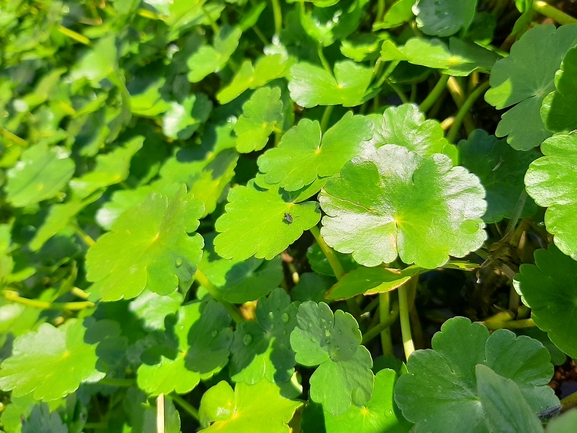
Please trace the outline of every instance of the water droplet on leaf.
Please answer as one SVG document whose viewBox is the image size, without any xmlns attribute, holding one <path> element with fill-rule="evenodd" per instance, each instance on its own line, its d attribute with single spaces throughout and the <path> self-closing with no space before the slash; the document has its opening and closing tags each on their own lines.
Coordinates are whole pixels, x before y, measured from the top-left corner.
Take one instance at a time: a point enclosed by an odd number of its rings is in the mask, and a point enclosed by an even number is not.
<svg viewBox="0 0 577 433">
<path fill-rule="evenodd" d="M 218 335 L 218 331 L 217 330 L 213 330 L 211 333 L 212 338 L 213 337 L 216 337 Z"/>
<path fill-rule="evenodd" d="M 288 323 L 290 319 L 290 318 L 289 314 L 285 312 L 281 315 L 281 319 L 284 323 Z"/>
<path fill-rule="evenodd" d="M 247 346 L 252 343 L 253 338 L 251 334 L 246 334 L 243 338 L 243 342 L 245 346 Z"/>
<path fill-rule="evenodd" d="M 181 267 L 183 263 L 183 259 L 180 257 L 178 257 L 175 262 L 175 266 L 177 267 Z"/>
</svg>

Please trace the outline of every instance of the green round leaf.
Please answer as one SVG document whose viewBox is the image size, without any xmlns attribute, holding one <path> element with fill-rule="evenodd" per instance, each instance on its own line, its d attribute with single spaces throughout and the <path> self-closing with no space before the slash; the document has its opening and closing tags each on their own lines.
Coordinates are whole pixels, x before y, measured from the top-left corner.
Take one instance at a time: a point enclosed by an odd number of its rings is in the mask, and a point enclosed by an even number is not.
<svg viewBox="0 0 577 433">
<path fill-rule="evenodd" d="M 571 431 L 577 423 L 577 409 L 572 409 L 565 414 L 552 420 L 548 425 L 546 432 L 549 433 L 565 433 Z"/>
<path fill-rule="evenodd" d="M 30 331 L 16 338 L 13 345 L 12 355 L 3 361 L 0 370 L 0 388 L 4 391 L 12 391 L 13 397 L 20 397 L 31 393 L 35 400 L 50 401 L 60 399 L 77 390 L 81 382 L 96 382 L 105 375 L 94 368 L 98 359 L 96 355 L 96 346 L 85 343 L 84 336 L 86 329 L 82 326 L 82 322 L 72 319 L 58 329 L 47 323 L 41 324 L 37 331 Z M 55 374 L 58 372 L 67 372 L 67 374 Z"/>
<path fill-rule="evenodd" d="M 345 253 L 353 253 L 353 258 L 359 263 L 369 267 L 394 261 L 398 255 L 405 263 L 412 263 L 425 268 L 436 268 L 447 262 L 450 256 L 462 257 L 481 246 L 486 236 L 481 218 L 486 209 L 483 189 L 477 177 L 469 173 L 462 167 L 453 167 L 452 162 L 446 155 L 438 154 L 424 158 L 400 146 L 384 145 L 366 160 L 357 159 L 345 164 L 339 177 L 331 179 L 318 197 L 325 215 L 321 232 L 326 242 L 338 251 Z"/>
<path fill-rule="evenodd" d="M 7 195 L 7 201 L 16 207 L 22 207 L 55 197 L 73 175 L 75 167 L 74 162 L 68 157 L 68 153 L 61 147 L 48 148 L 45 144 L 37 144 L 25 150 L 22 154 L 19 162 L 13 167 L 7 171 L 7 182 L 5 188 Z"/>
<path fill-rule="evenodd" d="M 368 68 L 351 61 L 340 61 L 335 64 L 334 71 L 334 76 L 323 68 L 308 63 L 300 62 L 291 67 L 290 71 L 291 77 L 289 83 L 290 97 L 298 104 L 303 107 L 310 108 L 319 105 L 342 105 L 346 107 L 353 107 L 361 104 L 369 86 L 372 76 L 372 68 Z"/>
<path fill-rule="evenodd" d="M 417 350 L 410 357 L 407 364 L 408 373 L 400 377 L 395 388 L 395 400 L 408 420 L 418 424 L 414 432 L 445 433 L 457 433 L 466 432 L 488 433 L 492 430 L 483 423 L 486 416 L 479 394 L 476 367 L 482 364 L 503 378 L 510 379 L 519 387 L 534 415 L 550 407 L 559 405 L 552 389 L 547 386 L 553 372 L 548 351 L 537 341 L 525 336 L 517 337 L 509 330 L 497 330 L 491 336 L 484 326 L 462 317 L 457 317 L 447 321 L 432 339 L 432 350 Z"/>
<path fill-rule="evenodd" d="M 303 231 L 315 226 L 320 221 L 320 213 L 317 204 L 312 202 L 297 204 L 284 194 L 280 193 L 278 189 L 260 190 L 250 183 L 246 186 L 239 186 L 230 190 L 225 214 L 217 220 L 215 227 L 220 233 L 214 240 L 215 251 L 223 258 L 238 260 L 244 260 L 252 256 L 269 260 L 279 254 L 302 235 Z"/>
<path fill-rule="evenodd" d="M 417 4 L 413 7 L 413 12 L 415 13 L 418 27 L 426 34 L 443 37 L 450 36 L 462 29 L 466 30 L 472 22 L 476 11 L 477 4 L 477 0 L 419 0 Z"/>
<path fill-rule="evenodd" d="M 525 176 L 525 183 L 527 192 L 535 201 L 539 205 L 548 208 L 545 214 L 545 222 L 547 230 L 554 235 L 554 242 L 561 251 L 577 260 L 577 226 L 574 218 L 577 212 L 577 133 L 567 135 L 560 135 L 552 137 L 544 142 L 540 148 L 545 156 L 534 161 L 530 166 Z"/>
<path fill-rule="evenodd" d="M 309 301 L 300 305 L 297 317 L 298 324 L 290 336 L 291 345 L 296 354 L 296 362 L 308 366 L 319 365 L 310 379 L 310 397 L 314 402 L 323 404 L 323 409 L 334 415 L 339 415 L 347 411 L 352 405 L 363 406 L 371 397 L 373 389 L 372 359 L 367 349 L 361 345 L 361 335 L 356 321 L 350 314 L 337 310 L 334 316 L 327 304 Z"/>
<path fill-rule="evenodd" d="M 237 384 L 234 391 L 227 382 L 222 381 L 208 390 L 202 397 L 200 408 L 201 423 L 205 428 L 200 432 L 209 433 L 215 432 L 228 433 L 289 433 L 288 422 L 292 419 L 294 412 L 302 403 L 284 398 L 280 393 L 278 386 L 264 379 L 253 385 L 248 385 L 242 382 Z"/>
<path fill-rule="evenodd" d="M 577 116 L 573 108 L 577 105 L 577 48 L 572 48 L 566 54 L 560 69 L 556 74 L 555 79 L 555 84 L 556 90 L 545 97 L 541 109 L 541 116 L 548 130 L 555 132 L 568 132 L 577 129 Z"/>
<path fill-rule="evenodd" d="M 504 114 L 497 128 L 496 135 L 500 137 L 508 136 L 507 141 L 516 150 L 528 150 L 536 146 L 552 134 L 545 127 L 540 115 L 541 106 L 545 96 L 555 89 L 554 80 L 555 74 L 568 50 L 577 44 L 577 25 L 565 25 L 556 29 L 554 25 L 549 24 L 535 27 L 527 32 L 512 47 L 509 57 L 499 60 L 492 69 L 490 78 L 491 88 L 485 95 L 485 100 L 498 109 L 502 109 L 515 105 Z"/>
<path fill-rule="evenodd" d="M 296 325 L 296 319 L 298 304 L 290 302 L 290 298 L 283 289 L 277 288 L 266 298 L 260 298 L 256 310 L 256 321 L 241 322 L 237 327 L 231 349 L 232 355 L 230 363 L 231 376 L 234 381 L 255 384 L 264 377 L 270 382 L 283 383 L 291 379 L 296 361 L 289 339 L 291 333 Z"/>
<path fill-rule="evenodd" d="M 162 119 L 162 126 L 164 134 L 168 137 L 175 139 L 185 140 L 191 137 L 194 132 L 207 120 L 213 105 L 206 95 L 202 93 L 195 94 L 191 94 L 183 98 L 182 102 L 171 102 L 168 109 Z"/>
<path fill-rule="evenodd" d="M 280 99 L 281 95 L 281 90 L 277 87 L 272 88 L 266 87 L 262 87 L 256 91 L 251 97 L 243 106 L 243 115 L 240 116 L 234 127 L 235 132 L 238 137 L 236 146 L 238 151 L 242 153 L 246 153 L 260 150 L 265 147 L 269 136 L 278 124 L 282 122 L 283 118 L 283 105 Z"/>
<path fill-rule="evenodd" d="M 60 416 L 57 412 L 50 413 L 49 405 L 43 404 L 40 406 L 34 406 L 29 418 L 27 420 L 21 419 L 22 427 L 22 433 L 68 433 L 68 429 L 66 425 L 64 425 Z"/>
<path fill-rule="evenodd" d="M 373 147 L 368 143 L 372 136 L 373 128 L 370 121 L 362 116 L 353 116 L 352 112 L 347 112 L 342 118 L 321 137 L 320 123 L 306 119 L 301 120 L 298 124 L 283 135 L 278 147 L 268 150 L 258 160 L 259 170 L 265 174 L 264 178 L 268 184 L 277 185 L 288 191 L 296 191 L 312 183 L 317 179 L 328 177 L 338 173 L 345 163 L 353 158 L 366 152 Z M 321 190 L 321 183 L 316 191 Z"/>
<path fill-rule="evenodd" d="M 397 376 L 396 371 L 389 369 L 385 369 L 378 372 L 375 376 L 375 382 L 374 391 L 370 400 L 361 407 L 352 405 L 349 410 L 340 415 L 335 416 L 323 409 L 321 405 L 309 403 L 304 412 L 302 426 L 304 433 L 315 433 L 323 431 L 327 433 L 376 433 L 380 432 L 393 433 L 408 433 L 412 425 L 405 420 L 393 400 L 393 391 Z"/>
<path fill-rule="evenodd" d="M 146 288 L 155 293 L 168 294 L 174 291 L 180 281 L 190 281 L 196 270 L 196 264 L 201 260 L 203 241 L 199 234 L 189 236 L 198 226 L 198 219 L 202 214 L 204 209 L 200 201 L 191 197 L 184 187 L 171 200 L 159 193 L 152 193 L 142 204 L 127 211 L 116 220 L 110 233 L 103 235 L 87 253 L 87 279 L 94 282 L 91 290 L 96 293 L 105 301 L 135 298 Z"/>
<path fill-rule="evenodd" d="M 184 297 L 177 289 L 172 294 L 160 295 L 145 289 L 143 292 L 130 302 L 129 306 L 129 310 L 142 321 L 145 328 L 151 330 L 165 330 L 165 320 L 166 316 L 176 313 L 181 305 Z"/>
<path fill-rule="evenodd" d="M 577 282 L 574 277 L 577 273 L 577 262 L 562 253 L 552 244 L 548 250 L 540 249 L 535 252 L 535 259 L 536 265 L 525 264 L 521 265 L 520 272 L 515 278 L 515 287 L 523 297 L 524 303 L 532 309 L 532 317 L 538 327 L 547 332 L 552 342 L 571 357 L 577 358 L 577 336 L 574 331 L 577 321 L 575 314 L 577 295 Z"/>
<path fill-rule="evenodd" d="M 523 178 L 531 162 L 539 157 L 539 153 L 533 149 L 523 152 L 512 149 L 505 141 L 489 135 L 484 130 L 474 130 L 467 140 L 460 141 L 458 145 L 460 164 L 479 177 L 483 186 L 486 190 L 487 210 L 482 219 L 487 223 L 494 223 L 506 218 L 510 218 L 520 196 L 524 189 Z M 533 215 L 537 209 L 533 201 L 529 200 L 523 209 L 522 216 L 527 217 Z"/>
</svg>

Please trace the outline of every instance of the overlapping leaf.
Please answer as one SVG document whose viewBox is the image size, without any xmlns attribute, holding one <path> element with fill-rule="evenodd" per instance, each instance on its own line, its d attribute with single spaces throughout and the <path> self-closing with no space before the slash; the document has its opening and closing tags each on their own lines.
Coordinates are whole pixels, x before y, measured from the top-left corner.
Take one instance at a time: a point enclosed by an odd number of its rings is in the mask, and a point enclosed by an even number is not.
<svg viewBox="0 0 577 433">
<path fill-rule="evenodd" d="M 374 377 L 371 371 L 372 359 L 367 349 L 361 345 L 361 335 L 354 317 L 337 309 L 335 315 L 326 304 L 309 301 L 300 305 L 297 316 L 298 324 L 290 336 L 291 345 L 296 354 L 296 362 L 308 366 L 318 366 L 310 379 L 310 397 L 313 402 L 323 404 L 323 409 L 334 415 L 340 415 L 346 412 L 352 405 L 363 406 L 369 401 L 373 392 Z"/>
<path fill-rule="evenodd" d="M 269 136 L 275 128 L 283 120 L 283 105 L 280 99 L 281 93 L 278 87 L 271 88 L 267 87 L 262 87 L 255 92 L 251 97 L 252 98 L 243 105 L 243 114 L 238 120 L 234 128 L 235 132 L 238 137 L 236 147 L 239 152 L 244 153 L 261 150 L 266 144 Z"/>
<path fill-rule="evenodd" d="M 462 29 L 466 31 L 472 22 L 476 11 L 477 0 L 419 0 L 415 5 L 413 10 L 417 18 L 417 25 L 425 34 L 443 37 L 451 36 Z"/>
<path fill-rule="evenodd" d="M 74 162 L 68 157 L 68 153 L 61 147 L 48 148 L 45 144 L 36 144 L 23 152 L 18 164 L 8 170 L 7 175 L 8 180 L 5 188 L 7 195 L 7 201 L 16 207 L 22 207 L 52 198 L 63 188 L 73 175 L 75 167 Z"/>
<path fill-rule="evenodd" d="M 186 193 L 185 188 L 181 188 L 180 192 L 170 199 L 159 193 L 152 193 L 142 204 L 127 211 L 116 220 L 110 233 L 103 235 L 89 251 L 87 255 L 87 278 L 95 283 L 91 290 L 105 301 L 134 298 L 146 288 L 156 293 L 165 294 L 172 293 L 179 283 L 191 280 L 202 254 L 203 241 L 199 234 L 189 236 L 198 226 L 198 219 L 202 214 L 204 209 L 201 203 Z"/>
<path fill-rule="evenodd" d="M 240 323 L 236 330 L 231 348 L 232 355 L 230 363 L 231 376 L 234 381 L 255 384 L 265 377 L 268 381 L 279 383 L 287 382 L 292 376 L 296 362 L 294 352 L 291 348 L 289 338 L 297 322 L 297 303 L 291 303 L 290 298 L 283 289 L 277 288 L 268 297 L 259 299 L 255 314 L 257 320 Z"/>
<path fill-rule="evenodd" d="M 447 321 L 433 338 L 432 349 L 415 351 L 407 362 L 408 373 L 400 377 L 395 388 L 395 400 L 408 420 L 417 424 L 415 431 L 453 433 L 466 431 L 485 432 L 493 431 L 484 422 L 486 416 L 479 395 L 483 390 L 477 388 L 483 385 L 477 380 L 476 366 L 485 366 L 501 377 L 512 380 L 521 391 L 533 414 L 537 414 L 550 407 L 559 405 L 553 391 L 547 385 L 553 372 L 548 351 L 537 341 L 524 336 L 518 337 L 509 330 L 499 330 L 490 335 L 488 330 L 480 324 L 472 323 L 467 318 L 457 317 Z M 507 395 L 500 394 L 498 398 L 507 399 Z"/>
<path fill-rule="evenodd" d="M 571 357 L 577 358 L 577 336 L 572 331 L 577 324 L 574 301 L 577 297 L 577 282 L 574 277 L 577 271 L 577 262 L 560 252 L 555 246 L 551 245 L 548 250 L 540 249 L 535 252 L 535 265 L 527 264 L 521 265 L 520 272 L 515 278 L 515 286 L 518 292 L 523 296 L 523 300 L 532 310 L 532 317 L 538 327 L 547 332 L 552 342 Z"/>
<path fill-rule="evenodd" d="M 258 163 L 261 172 L 265 174 L 264 178 L 268 184 L 277 185 L 288 191 L 296 191 L 312 183 L 317 179 L 326 178 L 339 172 L 345 163 L 351 159 L 370 151 L 373 147 L 369 142 L 373 135 L 373 129 L 370 121 L 362 116 L 355 116 L 350 111 L 322 136 L 319 122 L 304 119 L 296 126 L 290 129 L 283 137 L 278 147 L 269 150 L 259 158 Z M 318 184 L 313 194 L 320 190 L 322 184 Z"/>
<path fill-rule="evenodd" d="M 171 102 L 168 109 L 164 115 L 162 120 L 163 131 L 165 135 L 173 139 L 178 139 L 185 140 L 191 137 L 194 132 L 203 124 L 207 121 L 209 115 L 212 108 L 212 103 L 204 93 L 192 94 L 186 97 L 180 102 Z"/>
<path fill-rule="evenodd" d="M 320 221 L 320 214 L 317 203 L 309 202 L 297 204 L 276 188 L 262 191 L 251 182 L 246 186 L 239 186 L 232 189 L 228 196 L 228 203 L 225 208 L 226 212 L 216 221 L 215 228 L 220 233 L 214 240 L 215 251 L 223 258 L 238 260 L 243 260 L 253 256 L 270 260 L 280 253 L 302 235 L 303 231 L 315 226 Z"/>
<path fill-rule="evenodd" d="M 424 158 L 397 145 L 385 145 L 365 160 L 353 160 L 342 168 L 340 177 L 332 179 L 326 184 L 318 199 L 325 214 L 321 232 L 326 242 L 338 251 L 345 253 L 353 253 L 353 258 L 359 263 L 369 267 L 391 262 L 398 256 L 406 263 L 412 263 L 425 268 L 433 268 L 443 265 L 451 256 L 462 257 L 481 246 L 486 236 L 481 218 L 485 211 L 484 191 L 477 177 L 469 173 L 462 167 L 453 167 L 452 162 L 446 155 L 438 154 Z"/>
<path fill-rule="evenodd" d="M 510 56 L 497 62 L 493 68 L 490 79 L 491 89 L 486 93 L 485 100 L 499 109 L 514 106 L 503 115 L 495 134 L 500 137 L 507 136 L 508 143 L 516 150 L 527 150 L 537 146 L 551 134 L 546 128 L 540 116 L 540 111 L 543 100 L 555 87 L 554 82 L 555 74 L 568 50 L 577 44 L 577 25 L 565 25 L 557 29 L 552 25 L 543 25 L 534 28 L 526 32 L 519 41 L 512 46 Z"/>
<path fill-rule="evenodd" d="M 479 177 L 486 192 L 487 210 L 482 219 L 487 223 L 494 223 L 506 218 L 510 218 L 524 187 L 523 179 L 530 163 L 539 157 L 539 153 L 532 149 L 524 152 L 514 150 L 504 141 L 489 135 L 482 130 L 476 130 L 465 140 L 458 143 L 460 164 Z M 522 216 L 532 216 L 536 211 L 536 206 L 530 198 L 524 206 Z"/>
<path fill-rule="evenodd" d="M 350 61 L 338 61 L 334 67 L 334 75 L 322 68 L 309 63 L 299 62 L 290 68 L 291 77 L 289 87 L 291 98 L 300 106 L 308 108 L 320 105 L 342 105 L 346 107 L 358 106 L 362 103 L 372 78 L 372 69 Z"/>
<path fill-rule="evenodd" d="M 545 156 L 532 162 L 525 176 L 525 183 L 528 194 L 535 200 L 538 205 L 548 208 L 545 215 L 545 223 L 548 231 L 554 235 L 554 241 L 561 251 L 577 260 L 577 227 L 574 222 L 574 217 L 577 211 L 577 134 L 573 133 L 569 135 L 560 135 L 549 138 L 542 144 L 541 149 Z"/>
<path fill-rule="evenodd" d="M 97 356 L 95 352 L 96 347 L 83 342 L 85 331 L 81 321 L 69 320 L 64 326 L 57 328 L 47 323 L 40 325 L 37 331 L 30 331 L 16 338 L 11 356 L 3 361 L 0 370 L 0 388 L 4 391 L 12 391 L 12 395 L 16 397 L 32 394 L 35 400 L 50 401 L 60 399 L 77 390 L 81 382 L 96 382 L 105 375 L 96 369 Z M 57 374 L 57 372 L 69 372 L 66 374 Z"/>
</svg>

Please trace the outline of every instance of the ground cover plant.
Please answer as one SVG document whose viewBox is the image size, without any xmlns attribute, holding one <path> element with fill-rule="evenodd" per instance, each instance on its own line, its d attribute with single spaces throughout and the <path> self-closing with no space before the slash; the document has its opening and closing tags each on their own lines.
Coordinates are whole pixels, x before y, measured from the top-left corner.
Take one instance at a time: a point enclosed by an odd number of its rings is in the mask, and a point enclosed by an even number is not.
<svg viewBox="0 0 577 433">
<path fill-rule="evenodd" d="M 467 432 L 573 432 L 577 423 L 575 386 L 577 350 L 577 8 L 572 1 L 505 0 L 270 0 L 0 0 L 0 359 L 0 421 L 2 431 L 27 433 L 132 432 L 336 433 Z"/>
</svg>

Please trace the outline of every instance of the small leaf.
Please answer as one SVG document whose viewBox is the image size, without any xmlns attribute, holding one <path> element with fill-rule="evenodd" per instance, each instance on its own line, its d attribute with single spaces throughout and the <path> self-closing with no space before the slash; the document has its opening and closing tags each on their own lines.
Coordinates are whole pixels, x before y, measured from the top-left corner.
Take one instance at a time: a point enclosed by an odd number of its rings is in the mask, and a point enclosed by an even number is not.
<svg viewBox="0 0 577 433">
<path fill-rule="evenodd" d="M 477 4 L 477 0 L 419 0 L 413 9 L 417 19 L 417 25 L 425 34 L 443 37 L 450 36 L 459 32 L 462 28 L 466 31 L 472 22 L 476 11 Z"/>
<path fill-rule="evenodd" d="M 515 105 L 504 114 L 496 130 L 496 136 L 501 137 L 508 136 L 507 141 L 515 150 L 528 150 L 538 145 L 551 135 L 541 120 L 540 111 L 543 99 L 554 89 L 555 74 L 568 50 L 577 44 L 577 25 L 565 25 L 558 28 L 550 24 L 535 27 L 527 32 L 512 47 L 509 57 L 499 60 L 492 69 L 490 79 L 491 87 L 485 95 L 486 101 L 498 109 L 502 109 Z"/>
<path fill-rule="evenodd" d="M 476 371 L 478 365 L 486 366 L 500 376 L 514 381 L 529 405 L 533 415 L 559 403 L 552 389 L 547 386 L 553 372 L 548 351 L 537 341 L 525 336 L 517 337 L 509 330 L 497 330 L 491 336 L 485 327 L 462 317 L 448 319 L 432 340 L 432 350 L 416 350 L 410 357 L 407 364 L 408 372 L 400 377 L 395 388 L 395 400 L 408 420 L 417 424 L 416 429 L 433 433 L 459 433 L 466 432 L 488 433 L 492 431 L 484 423 L 486 415 L 480 402 Z"/>
<path fill-rule="evenodd" d="M 373 29 L 376 30 L 394 28 L 399 26 L 412 19 L 414 15 L 412 9 L 417 0 L 398 0 L 388 9 L 383 18 L 383 22 L 377 22 L 373 25 Z"/>
<path fill-rule="evenodd" d="M 290 336 L 291 345 L 296 354 L 296 361 L 306 366 L 318 366 L 310 379 L 310 398 L 316 403 L 322 404 L 325 410 L 334 415 L 339 415 L 347 411 L 352 405 L 361 406 L 365 405 L 371 397 L 373 390 L 373 375 L 370 369 L 372 365 L 372 359 L 367 349 L 361 345 L 361 335 L 356 321 L 350 314 L 337 310 L 334 316 L 327 304 L 309 301 L 300 305 L 297 316 L 298 324 Z"/>
<path fill-rule="evenodd" d="M 237 384 L 234 391 L 227 382 L 222 381 L 205 392 L 201 400 L 200 411 L 201 424 L 205 427 L 201 432 L 210 433 L 214 432 L 231 433 L 289 433 L 288 423 L 292 418 L 295 411 L 302 403 L 290 400 L 281 396 L 279 387 L 264 379 L 253 385 L 248 385 L 242 382 Z"/>
<path fill-rule="evenodd" d="M 22 154 L 19 162 L 6 172 L 8 180 L 5 187 L 7 195 L 7 201 L 16 207 L 22 207 L 52 198 L 63 188 L 73 175 L 75 167 L 74 162 L 68 157 L 68 153 L 61 147 L 48 148 L 45 144 L 36 144 L 25 150 Z"/>
<path fill-rule="evenodd" d="M 573 331 L 577 325 L 577 318 L 574 313 L 577 296 L 577 282 L 573 276 L 577 274 L 577 262 L 562 253 L 554 245 L 550 245 L 549 250 L 541 249 L 535 252 L 535 265 L 525 264 L 521 265 L 520 272 L 515 278 L 515 287 L 523 298 L 523 302 L 532 309 L 532 317 L 539 328 L 547 332 L 552 342 L 571 357 L 577 358 L 577 337 Z"/>
<path fill-rule="evenodd" d="M 479 394 L 480 401 L 483 407 L 485 416 L 485 422 L 490 431 L 495 431 L 511 433 L 523 432 L 530 433 L 543 433 L 542 425 L 538 418 L 527 403 L 521 391 L 514 381 L 500 376 L 487 366 L 480 364 L 476 366 L 477 389 Z"/>
<path fill-rule="evenodd" d="M 291 347 L 289 339 L 291 333 L 296 325 L 296 317 L 298 305 L 290 302 L 290 298 L 283 289 L 277 287 L 268 297 L 259 299 L 256 310 L 256 321 L 241 322 L 237 327 L 231 349 L 232 355 L 230 363 L 231 377 L 234 381 L 254 384 L 260 381 L 263 377 L 272 382 L 281 383 L 289 381 L 294 372 L 295 360 L 295 355 Z"/>
<path fill-rule="evenodd" d="M 145 289 L 142 293 L 129 303 L 129 310 L 142 321 L 143 327 L 150 330 L 165 330 L 165 320 L 166 316 L 176 313 L 181 305 L 184 298 L 182 294 L 177 290 L 170 294 L 160 295 Z"/>
<path fill-rule="evenodd" d="M 555 84 L 556 90 L 545 97 L 541 109 L 541 116 L 548 130 L 554 132 L 568 132 L 577 129 L 577 115 L 573 109 L 577 104 L 577 48 L 572 48 L 566 54 L 560 69 L 556 74 L 555 79 Z"/>
<path fill-rule="evenodd" d="M 462 167 L 453 167 L 451 160 L 445 155 L 439 154 L 424 158 L 397 145 L 385 145 L 364 160 L 358 159 L 346 164 L 339 177 L 331 178 L 318 197 L 325 215 L 321 232 L 326 242 L 338 251 L 345 253 L 353 253 L 353 258 L 359 263 L 369 267 L 394 261 L 398 255 L 406 264 L 414 263 L 419 266 L 430 269 L 441 266 L 449 260 L 449 256 L 462 257 L 481 246 L 486 235 L 481 217 L 486 209 L 483 189 L 477 177 L 469 173 Z"/>
<path fill-rule="evenodd" d="M 243 106 L 243 115 L 241 115 L 234 127 L 235 132 L 238 137 L 236 146 L 238 151 L 242 153 L 246 153 L 260 150 L 265 147 L 269 136 L 278 124 L 282 122 L 283 118 L 283 105 L 280 99 L 281 92 L 278 87 L 271 88 L 267 87 L 262 87 L 255 92 L 251 97 Z"/>
<path fill-rule="evenodd" d="M 544 217 L 547 230 L 554 235 L 554 244 L 564 253 L 569 255 L 577 261 L 577 228 L 574 217 L 577 211 L 577 132 L 569 135 L 558 135 L 550 138 L 543 143 L 541 147 L 544 156 L 532 162 L 525 176 L 525 183 L 527 192 L 536 202 L 539 206 L 548 207 Z"/>
<path fill-rule="evenodd" d="M 482 219 L 487 223 L 495 223 L 505 218 L 509 219 L 524 188 L 523 178 L 530 163 L 539 157 L 539 153 L 533 149 L 523 152 L 514 150 L 503 140 L 499 140 L 482 130 L 474 130 L 466 141 L 462 140 L 458 144 L 460 164 L 479 177 L 486 191 L 487 210 Z M 522 216 L 527 217 L 532 216 L 537 210 L 533 201 L 529 199 L 523 209 Z"/>
<path fill-rule="evenodd" d="M 77 390 L 81 382 L 95 382 L 101 379 L 105 374 L 97 371 L 95 367 L 97 362 L 96 347 L 85 343 L 84 339 L 85 329 L 80 321 L 71 319 L 62 327 L 56 328 L 46 323 L 40 325 L 37 331 L 30 331 L 16 338 L 14 344 L 12 355 L 2 362 L 0 373 L 0 388 L 4 391 L 12 391 L 12 395 L 16 397 L 32 394 L 35 400 L 50 401 L 60 399 Z M 56 372 L 69 372 L 69 374 L 56 374 Z"/>
<path fill-rule="evenodd" d="M 184 186 L 171 200 L 159 193 L 152 193 L 142 204 L 127 211 L 116 220 L 110 233 L 103 235 L 87 253 L 87 279 L 95 283 L 91 289 L 106 301 L 135 298 L 146 288 L 155 293 L 168 294 L 174 291 L 180 281 L 190 281 L 196 270 L 196 266 L 202 255 L 202 238 L 197 234 L 189 236 L 198 226 L 198 218 L 203 214 L 203 205 L 186 193 Z"/>
<path fill-rule="evenodd" d="M 200 81 L 211 73 L 220 71 L 227 63 L 230 57 L 237 49 L 242 32 L 239 27 L 230 27 L 226 25 L 220 28 L 220 33 L 214 35 L 213 45 L 203 45 L 188 59 L 187 64 L 190 71 L 188 74 L 189 81 L 195 83 Z"/>
<path fill-rule="evenodd" d="M 220 233 L 214 240 L 215 251 L 223 258 L 238 260 L 243 260 L 253 256 L 270 260 L 280 253 L 301 236 L 304 230 L 308 230 L 319 222 L 320 216 L 317 204 L 312 202 L 297 204 L 285 195 L 281 195 L 278 189 L 260 190 L 250 183 L 246 186 L 239 186 L 230 190 L 228 197 L 228 203 L 225 208 L 226 212 L 217 220 L 215 227 Z M 287 220 L 286 215 L 291 217 Z"/>
<path fill-rule="evenodd" d="M 322 68 L 308 63 L 300 62 L 290 68 L 291 78 L 289 82 L 289 87 L 291 98 L 302 107 L 309 108 L 319 105 L 342 105 L 346 107 L 353 107 L 361 104 L 366 93 L 372 77 L 372 68 L 368 68 L 349 60 L 335 63 L 334 76 Z"/>
<path fill-rule="evenodd" d="M 309 403 L 304 411 L 302 425 L 304 433 L 316 433 L 322 431 L 326 433 L 374 433 L 378 432 L 395 433 L 408 433 L 412 425 L 405 420 L 393 400 L 393 391 L 397 376 L 394 370 L 385 369 L 378 372 L 375 376 L 374 392 L 370 400 L 362 407 L 353 405 L 349 410 L 340 415 L 336 416 L 323 409 L 321 405 Z"/>
<path fill-rule="evenodd" d="M 25 422 L 22 418 L 22 433 L 68 433 L 68 429 L 66 425 L 64 425 L 60 416 L 57 412 L 50 413 L 49 405 L 43 404 L 42 405 L 34 407 L 29 417 Z"/>
<path fill-rule="evenodd" d="M 187 140 L 200 126 L 206 122 L 212 109 L 212 103 L 204 93 L 192 94 L 187 96 L 180 102 L 171 102 L 168 109 L 162 119 L 162 128 L 165 135 L 173 139 Z"/>
<path fill-rule="evenodd" d="M 415 266 L 410 266 L 402 270 L 390 269 L 379 267 L 369 268 L 361 266 L 343 275 L 333 287 L 329 291 L 326 295 L 326 298 L 332 300 L 341 300 L 350 298 L 360 294 L 370 295 L 368 294 L 384 293 L 396 289 L 405 283 L 413 276 L 425 271 L 425 269 Z"/>
</svg>

